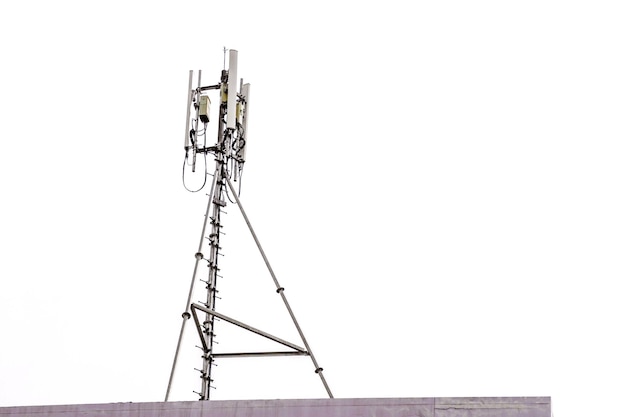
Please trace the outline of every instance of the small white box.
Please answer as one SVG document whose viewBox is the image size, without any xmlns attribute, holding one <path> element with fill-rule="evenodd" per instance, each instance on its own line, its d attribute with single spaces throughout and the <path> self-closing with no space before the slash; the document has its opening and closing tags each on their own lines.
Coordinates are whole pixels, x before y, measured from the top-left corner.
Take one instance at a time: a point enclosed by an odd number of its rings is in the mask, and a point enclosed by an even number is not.
<svg viewBox="0 0 626 417">
<path fill-rule="evenodd" d="M 202 95 L 201 97 L 200 95 L 199 117 L 202 122 L 207 123 L 209 122 L 210 108 L 210 100 L 208 96 L 204 95 Z"/>
</svg>

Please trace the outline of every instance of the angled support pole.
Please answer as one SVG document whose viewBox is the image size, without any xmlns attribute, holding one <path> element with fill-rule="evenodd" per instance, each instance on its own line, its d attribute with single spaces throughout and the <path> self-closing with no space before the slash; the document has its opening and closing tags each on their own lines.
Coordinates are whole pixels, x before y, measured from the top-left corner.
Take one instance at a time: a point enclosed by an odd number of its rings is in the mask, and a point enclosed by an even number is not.
<svg viewBox="0 0 626 417">
<path fill-rule="evenodd" d="M 330 398 L 334 398 L 332 393 L 327 383 L 323 374 L 323 369 L 319 366 L 311 349 L 302 331 L 290 306 L 284 293 L 284 288 L 281 287 L 268 260 L 257 236 L 248 218 L 232 183 L 228 177 L 224 177 L 248 227 L 255 242 L 275 284 L 277 293 L 279 293 L 301 338 L 306 350 L 311 358 L 317 374 L 318 374 L 327 393 Z"/>
</svg>

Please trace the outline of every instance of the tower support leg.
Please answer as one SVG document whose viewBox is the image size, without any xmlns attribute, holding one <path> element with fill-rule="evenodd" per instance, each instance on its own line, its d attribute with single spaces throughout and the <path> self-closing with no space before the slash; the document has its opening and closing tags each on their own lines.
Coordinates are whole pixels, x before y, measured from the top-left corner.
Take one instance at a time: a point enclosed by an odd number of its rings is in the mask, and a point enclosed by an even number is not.
<svg viewBox="0 0 626 417">
<path fill-rule="evenodd" d="M 260 253 L 276 286 L 276 291 L 280 294 L 283 301 L 307 351 L 312 361 L 315 368 L 315 373 L 318 374 L 327 393 L 330 398 L 334 398 L 332 393 L 327 383 L 323 374 L 323 369 L 319 366 L 317 361 L 293 312 L 284 293 L 284 289 L 279 283 L 266 255 L 254 230 L 250 222 L 233 185 L 229 178 L 225 176 L 225 179 L 248 227 Z"/>
</svg>

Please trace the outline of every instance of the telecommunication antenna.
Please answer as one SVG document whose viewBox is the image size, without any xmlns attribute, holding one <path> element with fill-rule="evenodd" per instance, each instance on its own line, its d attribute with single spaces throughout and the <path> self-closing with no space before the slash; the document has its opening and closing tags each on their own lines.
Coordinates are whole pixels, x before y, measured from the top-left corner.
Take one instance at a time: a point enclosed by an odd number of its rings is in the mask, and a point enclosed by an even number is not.
<svg viewBox="0 0 626 417">
<path fill-rule="evenodd" d="M 196 163 L 199 156 L 204 159 L 204 183 L 198 190 L 188 190 L 196 193 L 206 185 L 208 175 L 206 159 L 207 154 L 214 155 L 215 165 L 199 245 L 195 257 L 195 263 L 172 367 L 164 401 L 169 399 L 186 323 L 193 318 L 202 348 L 201 389 L 197 393 L 201 400 L 209 400 L 212 383 L 211 373 L 214 359 L 259 356 L 309 356 L 329 397 L 334 398 L 331 391 L 295 316 L 265 254 L 239 199 L 239 194 L 231 181 L 240 179 L 246 158 L 248 135 L 248 122 L 250 106 L 250 84 L 237 81 L 237 51 L 230 49 L 228 53 L 228 69 L 222 70 L 220 83 L 203 87 L 201 70 L 197 75 L 197 87 L 193 88 L 194 72 L 190 69 L 187 102 L 187 114 L 185 128 L 183 182 L 185 182 L 185 170 L 190 166 L 192 172 L 196 172 Z M 244 219 L 271 276 L 275 286 L 299 334 L 304 348 L 289 342 L 218 312 L 215 307 L 218 277 L 218 257 L 220 249 L 220 215 L 227 202 L 225 193 L 233 197 Z M 219 319 L 271 340 L 290 349 L 270 352 L 214 352 L 215 318 Z M 212 90 L 218 90 L 218 131 L 216 144 L 207 146 L 207 126 L 211 119 L 211 101 L 208 93 Z M 201 261 L 208 261 L 208 276 L 205 280 L 207 292 L 205 302 L 191 303 L 198 274 L 198 268 Z M 208 259 L 202 251 L 205 240 L 209 241 Z"/>
</svg>

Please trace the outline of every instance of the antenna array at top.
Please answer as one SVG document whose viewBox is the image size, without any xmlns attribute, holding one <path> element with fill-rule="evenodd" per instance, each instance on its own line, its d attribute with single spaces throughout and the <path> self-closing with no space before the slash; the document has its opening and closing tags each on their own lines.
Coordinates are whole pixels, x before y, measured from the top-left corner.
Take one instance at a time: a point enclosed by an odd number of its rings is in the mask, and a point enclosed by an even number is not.
<svg viewBox="0 0 626 417">
<path fill-rule="evenodd" d="M 184 144 L 185 154 L 185 160 L 183 172 L 183 181 L 185 184 L 185 173 L 187 165 L 191 167 L 192 172 L 196 171 L 197 156 L 210 153 L 220 157 L 228 178 L 233 178 L 236 182 L 241 176 L 246 157 L 246 146 L 248 138 L 247 127 L 250 103 L 250 84 L 237 79 L 237 50 L 229 51 L 228 69 L 223 70 L 219 84 L 202 86 L 202 72 L 198 70 L 197 81 L 197 87 L 193 89 L 194 73 L 193 69 L 189 71 L 189 80 Z M 219 90 L 218 105 L 218 128 L 217 143 L 207 146 L 207 128 L 211 119 L 211 100 L 209 96 L 209 90 Z M 195 192 L 201 190 L 206 183 L 207 171 L 205 157 L 204 181 L 201 187 L 195 190 L 187 190 Z"/>
</svg>

